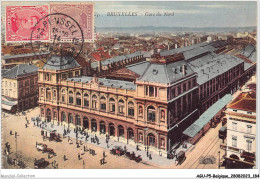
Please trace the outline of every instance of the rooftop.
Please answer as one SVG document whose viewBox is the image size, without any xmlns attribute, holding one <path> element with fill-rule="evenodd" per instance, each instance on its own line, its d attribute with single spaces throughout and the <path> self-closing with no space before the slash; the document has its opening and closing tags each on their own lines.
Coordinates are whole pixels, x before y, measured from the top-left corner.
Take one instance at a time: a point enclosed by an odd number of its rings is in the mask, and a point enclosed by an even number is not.
<svg viewBox="0 0 260 179">
<path fill-rule="evenodd" d="M 60 70 L 69 69 L 77 67 L 81 67 L 80 66 L 76 60 L 72 57 L 68 56 L 54 56 L 56 55 L 52 56 L 48 59 L 46 64 L 43 67 L 43 69 L 54 70 Z"/>
<path fill-rule="evenodd" d="M 3 59 L 6 60 L 6 59 L 19 58 L 26 57 L 35 56 L 35 54 L 38 55 L 45 55 L 51 53 L 49 52 L 42 52 L 40 53 L 34 53 L 36 54 L 32 53 L 25 54 L 11 55 L 7 55 L 3 56 Z"/>
<path fill-rule="evenodd" d="M 242 93 L 230 103 L 229 104 L 227 107 L 228 108 L 241 110 L 246 111 L 252 112 L 256 112 L 256 91 L 249 91 L 251 92 Z"/>
<path fill-rule="evenodd" d="M 36 65 L 28 64 L 20 64 L 18 65 L 17 65 L 6 72 L 2 75 L 2 77 L 11 79 L 15 79 L 20 76 L 27 74 L 34 73 L 38 71 L 38 67 L 34 66 Z"/>
<path fill-rule="evenodd" d="M 192 61 L 188 63 L 192 70 L 198 73 L 198 77 L 197 80 L 198 84 L 202 84 L 219 75 L 224 73 L 235 66 L 241 63 L 243 63 L 243 60 L 239 58 L 229 55 L 220 55 L 216 57 L 214 55 L 210 54 L 206 56 Z"/>
<path fill-rule="evenodd" d="M 121 80 L 115 80 L 103 78 L 97 78 L 97 80 L 101 86 L 105 86 L 115 88 L 117 88 L 129 90 L 135 90 L 136 88 L 136 86 L 134 82 L 130 82 Z M 94 77 L 83 76 L 81 77 L 68 78 L 67 81 L 71 81 L 85 83 L 91 83 L 94 79 Z"/>
<path fill-rule="evenodd" d="M 184 60 L 180 60 L 182 61 L 178 61 L 170 63 L 165 64 L 157 63 L 150 63 L 145 70 L 143 75 L 141 75 L 141 77 L 137 79 L 139 81 L 161 83 L 165 84 L 172 83 L 181 79 L 194 73 L 194 72 L 187 64 Z M 182 71 L 183 69 L 183 65 L 185 65 L 185 76 L 184 73 Z"/>
<path fill-rule="evenodd" d="M 116 62 L 123 61 L 123 60 L 135 57 L 142 55 L 143 55 L 143 52 L 136 52 L 134 53 L 133 53 L 125 55 L 113 57 L 105 60 L 101 61 L 102 66 L 108 66 L 108 65 L 113 63 Z M 91 66 L 92 68 L 96 68 L 98 67 L 98 63 L 97 62 L 93 62 L 92 64 L 91 62 Z"/>
</svg>

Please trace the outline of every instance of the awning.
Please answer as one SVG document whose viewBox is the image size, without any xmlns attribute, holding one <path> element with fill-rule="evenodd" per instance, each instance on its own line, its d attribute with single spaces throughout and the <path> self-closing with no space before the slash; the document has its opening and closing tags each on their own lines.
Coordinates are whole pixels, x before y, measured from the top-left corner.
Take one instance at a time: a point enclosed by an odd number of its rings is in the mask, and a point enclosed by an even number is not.
<svg viewBox="0 0 260 179">
<path fill-rule="evenodd" d="M 200 116 L 198 120 L 197 120 L 184 131 L 183 130 L 183 134 L 184 134 L 190 137 L 194 137 L 211 119 L 224 107 L 232 100 L 232 95 L 230 94 L 228 94 L 226 95 L 215 103 L 209 108 Z"/>
<path fill-rule="evenodd" d="M 2 100 L 2 109 L 4 109 L 10 111 L 11 110 L 13 106 L 17 105 L 17 101 L 8 101 Z"/>
<path fill-rule="evenodd" d="M 4 104 L 2 104 L 2 109 L 4 109 L 10 111 L 13 106 L 12 104 L 12 106 Z"/>
</svg>

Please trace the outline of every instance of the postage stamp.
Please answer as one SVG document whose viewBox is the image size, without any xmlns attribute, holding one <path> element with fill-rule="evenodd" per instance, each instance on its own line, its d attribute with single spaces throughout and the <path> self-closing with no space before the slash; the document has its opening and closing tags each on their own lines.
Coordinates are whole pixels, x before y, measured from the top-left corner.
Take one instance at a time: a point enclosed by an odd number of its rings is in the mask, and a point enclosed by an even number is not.
<svg viewBox="0 0 260 179">
<path fill-rule="evenodd" d="M 30 40 L 31 32 L 35 25 L 40 19 L 48 14 L 49 7 L 46 5 L 41 5 L 37 6 L 6 6 L 6 41 L 12 41 L 10 42 L 17 41 L 28 41 Z M 43 36 L 42 34 L 40 39 L 37 40 L 48 40 L 49 38 L 49 31 L 47 30 Z M 49 29 L 48 28 L 48 24 L 47 23 L 45 28 Z M 40 26 L 37 28 L 42 28 L 45 26 Z M 33 38 L 34 41 L 37 38 Z"/>
<path fill-rule="evenodd" d="M 51 14 L 56 13 L 61 13 L 66 14 L 71 17 L 73 17 L 75 21 L 79 23 L 79 26 L 83 29 L 83 33 L 85 41 L 93 41 L 94 39 L 94 4 L 90 3 L 72 3 L 74 4 L 67 3 L 63 4 L 57 3 L 51 3 L 50 6 L 50 12 Z M 66 39 L 72 41 L 74 37 L 73 34 L 66 36 Z M 81 38 L 81 34 L 78 34 L 77 38 Z M 54 40 L 55 36 L 51 36 L 51 40 Z"/>
</svg>

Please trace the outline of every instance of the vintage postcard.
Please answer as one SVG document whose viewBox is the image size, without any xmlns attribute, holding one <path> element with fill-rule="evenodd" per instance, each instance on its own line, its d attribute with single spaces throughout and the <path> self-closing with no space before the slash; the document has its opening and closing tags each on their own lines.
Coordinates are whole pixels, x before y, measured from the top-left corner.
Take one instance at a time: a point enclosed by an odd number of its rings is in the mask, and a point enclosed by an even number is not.
<svg viewBox="0 0 260 179">
<path fill-rule="evenodd" d="M 2 178 L 79 177 L 154 177 L 233 178 L 259 178 L 258 163 L 258 128 L 256 120 L 257 53 L 258 22 L 257 1 L 192 1 L 91 1 L 53 1 L 27 2 L 3 1 L 1 5 L 1 160 Z M 126 170 L 117 173 L 115 169 L 170 169 L 168 175 L 161 170 Z M 114 169 L 101 172 L 88 169 Z M 54 169 L 80 169 L 75 171 Z M 199 169 L 184 171 L 179 169 Z M 246 169 L 242 170 L 224 170 L 226 169 Z M 219 169 L 217 170 L 199 170 L 201 169 Z"/>
</svg>

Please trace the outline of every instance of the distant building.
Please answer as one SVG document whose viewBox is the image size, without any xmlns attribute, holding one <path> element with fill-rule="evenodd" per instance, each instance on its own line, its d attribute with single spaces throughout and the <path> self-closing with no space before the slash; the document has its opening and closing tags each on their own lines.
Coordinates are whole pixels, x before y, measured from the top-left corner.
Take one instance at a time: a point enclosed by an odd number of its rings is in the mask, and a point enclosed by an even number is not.
<svg viewBox="0 0 260 179">
<path fill-rule="evenodd" d="M 2 109 L 4 109 L 12 112 L 21 111 L 37 106 L 38 102 L 38 68 L 35 66 L 31 64 L 20 64 L 7 71 L 3 74 L 2 75 Z"/>
<path fill-rule="evenodd" d="M 256 157 L 256 115 L 256 94 L 255 90 L 254 91 L 242 93 L 230 103 L 227 107 L 226 113 L 228 118 L 227 123 L 227 137 L 226 158 L 226 168 L 251 168 L 255 167 Z"/>
</svg>

